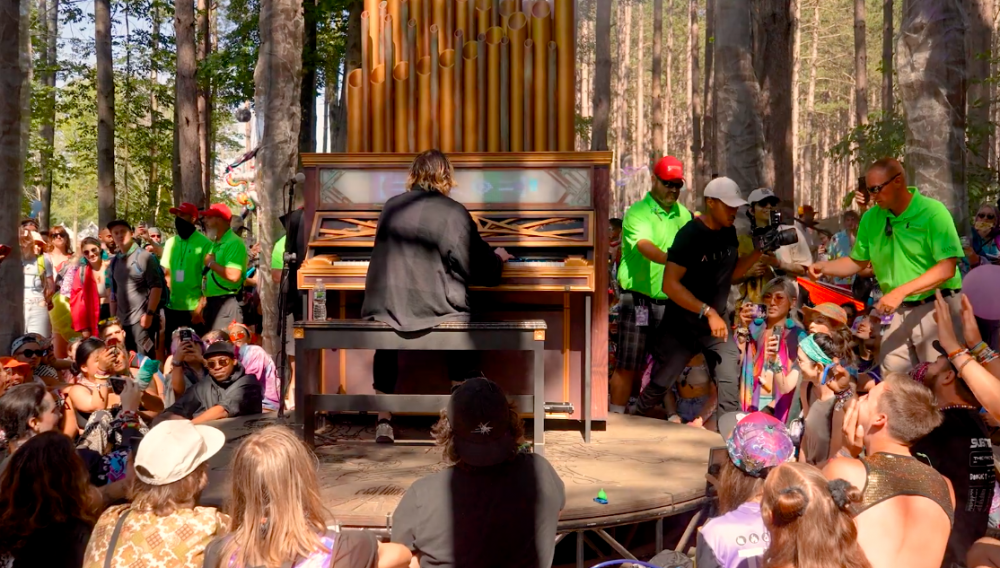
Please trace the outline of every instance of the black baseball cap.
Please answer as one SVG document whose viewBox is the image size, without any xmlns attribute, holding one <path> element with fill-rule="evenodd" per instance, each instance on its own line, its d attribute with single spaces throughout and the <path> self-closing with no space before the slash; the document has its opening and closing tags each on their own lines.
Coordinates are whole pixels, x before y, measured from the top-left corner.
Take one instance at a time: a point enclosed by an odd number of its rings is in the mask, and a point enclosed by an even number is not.
<svg viewBox="0 0 1000 568">
<path fill-rule="evenodd" d="M 231 343 L 227 341 L 218 341 L 211 344 L 206 350 L 204 354 L 205 359 L 215 356 L 223 355 L 231 358 L 235 358 L 235 346 Z"/>
<path fill-rule="evenodd" d="M 106 227 L 110 232 L 114 227 L 119 226 L 123 226 L 129 229 L 129 231 L 134 231 L 133 227 L 124 219 L 116 219 L 109 222 Z"/>
<path fill-rule="evenodd" d="M 454 391 L 450 400 L 447 414 L 451 427 L 455 450 L 462 462 L 474 467 L 487 467 L 497 465 L 509 459 L 517 448 L 517 442 L 511 432 L 511 414 L 507 398 L 500 386 L 486 378 L 475 378 L 466 381 Z"/>
</svg>

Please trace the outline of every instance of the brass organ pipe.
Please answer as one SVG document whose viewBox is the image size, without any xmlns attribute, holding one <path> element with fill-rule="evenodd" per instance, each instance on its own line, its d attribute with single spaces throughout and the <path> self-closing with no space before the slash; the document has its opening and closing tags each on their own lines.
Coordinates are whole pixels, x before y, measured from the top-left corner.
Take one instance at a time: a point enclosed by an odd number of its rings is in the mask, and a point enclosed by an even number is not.
<svg viewBox="0 0 1000 568">
<path fill-rule="evenodd" d="M 442 52 L 439 59 L 440 91 L 440 105 L 439 109 L 440 121 L 440 150 L 446 153 L 450 153 L 456 151 L 455 138 L 455 103 L 454 99 L 455 89 L 455 50 L 447 49 Z"/>
<path fill-rule="evenodd" d="M 501 151 L 510 151 L 509 108 L 510 62 L 510 43 L 507 37 L 502 37 L 500 45 L 500 147 Z"/>
<path fill-rule="evenodd" d="M 487 143 L 487 122 L 488 118 L 487 105 L 487 94 L 486 90 L 487 80 L 487 68 L 488 62 L 486 42 L 486 34 L 480 34 L 477 39 L 478 49 L 479 56 L 477 60 L 477 91 L 479 99 L 478 106 L 477 146 L 480 153 L 486 151 Z"/>
<path fill-rule="evenodd" d="M 369 124 L 370 98 L 370 72 L 371 68 L 370 35 L 369 31 L 370 25 L 370 19 L 368 11 L 362 13 L 361 18 L 361 22 L 362 32 L 361 36 L 362 60 L 361 64 L 362 76 L 362 141 L 363 151 L 367 151 L 371 148 L 370 141 L 370 128 Z"/>
<path fill-rule="evenodd" d="M 551 33 L 550 10 L 548 3 L 543 1 L 537 1 L 532 8 L 532 30 L 534 51 L 533 64 L 534 71 L 533 90 L 534 141 L 533 146 L 533 151 L 546 151 L 551 149 L 548 145 L 548 119 L 547 115 L 548 99 L 547 93 L 548 87 L 548 47 Z"/>
<path fill-rule="evenodd" d="M 391 74 L 395 64 L 386 64 L 385 67 L 387 75 L 385 82 L 385 119 L 386 143 L 387 151 L 390 151 L 394 147 L 393 142 L 394 126 L 393 115 L 394 106 L 393 99 L 393 82 Z M 392 39 L 392 16 L 386 14 L 383 29 L 383 36 L 384 56 L 387 62 L 393 62 L 395 57 Z"/>
<path fill-rule="evenodd" d="M 439 113 L 440 103 L 439 62 L 439 58 L 438 25 L 432 25 L 429 31 L 430 32 L 431 50 L 430 54 L 431 60 L 431 88 L 432 120 L 432 143 L 433 147 L 438 148 L 440 144 L 440 117 Z"/>
<path fill-rule="evenodd" d="M 417 64 L 418 117 L 417 134 L 417 153 L 433 148 L 432 112 L 431 89 L 431 57 L 425 56 L 420 58 Z"/>
<path fill-rule="evenodd" d="M 477 79 L 478 69 L 478 43 L 474 41 L 469 41 L 464 44 L 463 51 L 463 81 L 464 86 L 463 93 L 463 152 L 478 152 L 477 144 L 478 114 L 478 96 L 476 88 L 478 83 Z"/>
<path fill-rule="evenodd" d="M 386 129 L 385 120 L 385 106 L 387 101 L 385 101 L 385 88 L 384 84 L 386 80 L 385 69 L 384 65 L 379 64 L 375 67 L 371 74 L 371 79 L 372 111 L 371 115 L 372 123 L 372 152 L 384 152 L 388 151 L 385 138 Z"/>
<path fill-rule="evenodd" d="M 473 28 L 469 27 L 470 15 L 470 0 L 456 0 L 455 5 L 455 25 L 456 41 L 458 41 L 457 34 L 460 30 L 463 37 L 461 41 L 468 37 L 472 37 L 470 33 Z M 460 52 L 465 49 L 463 43 L 456 43 L 457 48 L 456 51 Z M 461 57 L 457 59 L 463 59 Z"/>
<path fill-rule="evenodd" d="M 463 148 L 463 89 L 464 69 L 463 65 L 464 59 L 463 53 L 459 50 L 455 50 L 454 92 L 455 110 L 454 114 L 455 134 L 455 147 L 458 151 Z M 464 46 L 463 34 L 462 30 L 456 30 L 454 34 L 453 41 L 454 45 L 459 46 Z"/>
<path fill-rule="evenodd" d="M 446 1 L 446 10 L 445 27 L 443 32 L 444 40 L 442 43 L 443 49 L 455 49 L 455 44 L 453 43 L 455 26 L 455 3 L 451 0 Z M 456 59 L 460 59 L 460 57 L 456 57 Z"/>
<path fill-rule="evenodd" d="M 410 48 L 408 35 L 409 11 L 409 0 L 401 0 L 399 9 L 400 13 L 399 18 L 394 17 L 393 21 L 395 24 L 394 32 L 398 32 L 399 37 L 399 41 L 396 45 L 397 51 L 399 55 L 399 61 L 405 61 L 409 62 L 411 57 L 410 52 Z"/>
<path fill-rule="evenodd" d="M 407 20 L 402 11 L 402 4 L 407 0 L 388 0 L 388 13 L 392 18 L 392 24 L 393 24 L 391 36 L 393 45 L 393 51 L 397 61 L 393 61 L 390 67 L 393 71 L 396 63 L 402 60 L 404 49 L 403 50 L 405 24 Z"/>
<path fill-rule="evenodd" d="M 410 12 L 409 16 L 411 21 L 415 22 L 416 42 L 415 41 L 416 49 L 411 51 L 411 64 L 416 65 L 420 58 L 427 54 L 424 46 L 425 34 L 425 29 L 423 11 L 424 7 L 429 0 L 410 0 Z"/>
<path fill-rule="evenodd" d="M 490 27 L 495 27 L 499 26 L 499 0 L 491 0 L 491 12 Z"/>
<path fill-rule="evenodd" d="M 558 77 L 557 85 L 558 145 L 557 150 L 562 151 L 572 151 L 575 147 L 575 72 L 576 55 L 574 0 L 555 0 L 555 39 L 558 49 L 557 55 L 558 61 L 557 69 Z"/>
<path fill-rule="evenodd" d="M 486 87 L 487 101 L 487 152 L 500 152 L 500 93 L 501 89 L 500 80 L 501 65 L 500 42 L 503 38 L 503 30 L 499 27 L 491 27 L 486 35 L 487 57 L 487 83 Z"/>
<path fill-rule="evenodd" d="M 533 103 L 534 85 L 533 60 L 533 41 L 529 38 L 524 41 L 524 125 L 523 132 L 524 136 L 523 151 L 532 151 L 534 147 L 534 136 L 533 121 L 534 107 Z"/>
<path fill-rule="evenodd" d="M 378 5 L 380 0 L 364 0 L 364 11 L 368 13 L 369 25 L 366 33 L 361 34 L 363 41 L 367 42 L 370 53 L 370 63 L 369 72 L 376 66 L 379 59 L 378 47 L 379 43 L 378 13 L 379 11 Z M 362 17 L 365 17 L 363 12 Z"/>
<path fill-rule="evenodd" d="M 522 12 L 526 18 L 526 39 L 533 38 L 532 33 L 531 19 L 532 7 L 535 0 L 522 0 Z"/>
<path fill-rule="evenodd" d="M 347 152 L 363 152 L 363 122 L 364 118 L 363 105 L 362 73 L 361 69 L 355 69 L 348 74 L 347 81 L 347 103 L 348 107 L 347 116 Z"/>
<path fill-rule="evenodd" d="M 508 23 L 509 19 L 514 12 L 514 0 L 500 0 L 499 6 L 500 26 L 503 30 L 504 37 L 509 37 L 509 25 Z"/>
<path fill-rule="evenodd" d="M 416 39 L 416 20 L 410 19 L 407 24 L 407 45 L 409 69 L 409 78 L 407 82 L 407 93 L 408 104 L 407 129 L 408 151 L 415 152 L 417 143 L 416 134 L 417 126 L 418 122 L 417 117 L 417 80 L 414 76 L 416 70 L 418 58 Z"/>
<path fill-rule="evenodd" d="M 394 147 L 396 153 L 405 153 L 409 152 L 408 118 L 409 114 L 408 104 L 409 100 L 408 92 L 409 74 L 409 62 L 401 61 L 394 66 L 393 75 L 394 115 L 395 119 L 394 126 Z"/>
<path fill-rule="evenodd" d="M 491 0 L 476 0 L 475 9 L 476 29 L 476 33 L 475 37 L 486 33 L 490 26 L 491 16 Z"/>
<path fill-rule="evenodd" d="M 520 152 L 524 150 L 524 106 L 525 102 L 524 93 L 525 86 L 524 67 L 525 48 L 524 44 L 527 33 L 526 26 L 527 21 L 524 13 L 516 12 L 510 16 L 508 31 L 510 43 L 510 54 L 509 103 L 510 114 L 509 119 L 509 139 L 511 152 Z"/>
<path fill-rule="evenodd" d="M 433 12 L 431 25 L 437 27 L 437 33 L 431 32 L 432 34 L 437 35 L 438 49 L 447 49 L 448 40 L 445 36 L 446 32 L 447 4 L 450 0 L 431 0 Z"/>
<path fill-rule="evenodd" d="M 375 40 L 378 44 L 378 63 L 385 64 L 387 69 L 391 69 L 391 62 L 386 61 L 386 56 L 384 48 L 385 42 L 385 35 L 384 31 L 385 17 L 387 14 L 387 1 L 384 0 L 378 3 L 378 18 L 377 22 L 378 26 L 378 35 Z"/>
<path fill-rule="evenodd" d="M 554 41 L 550 41 L 547 53 L 548 63 L 548 85 L 546 90 L 547 96 L 547 106 L 546 113 L 548 132 L 548 147 L 550 151 L 557 149 L 558 139 L 558 121 L 557 117 L 558 113 L 557 104 L 557 66 L 558 62 L 557 45 Z"/>
</svg>

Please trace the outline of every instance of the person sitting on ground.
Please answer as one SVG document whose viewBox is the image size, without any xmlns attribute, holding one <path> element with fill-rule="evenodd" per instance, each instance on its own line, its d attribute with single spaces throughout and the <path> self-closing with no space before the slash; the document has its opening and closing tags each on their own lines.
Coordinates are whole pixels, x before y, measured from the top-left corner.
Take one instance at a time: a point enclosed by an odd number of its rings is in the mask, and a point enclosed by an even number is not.
<svg viewBox="0 0 1000 568">
<path fill-rule="evenodd" d="M 745 568 L 763 555 L 769 541 L 761 514 L 760 503 L 764 485 L 770 471 L 794 456 L 795 449 L 786 427 L 774 417 L 757 411 L 739 421 L 727 440 L 729 459 L 723 463 L 717 486 L 720 516 L 710 520 L 698 531 L 696 561 L 698 568 Z"/>
<path fill-rule="evenodd" d="M 951 482 L 956 498 L 955 518 L 942 568 L 950 568 L 954 565 L 965 566 L 966 554 L 974 542 L 986 534 L 994 491 L 995 477 L 992 448 L 988 430 L 980 415 L 980 404 L 947 356 L 942 346 L 940 356 L 935 362 L 921 364 L 910 374 L 913 379 L 931 389 L 944 417 L 941 425 L 912 445 L 911 451 L 913 455 L 926 457 L 928 463 Z"/>
<path fill-rule="evenodd" d="M 62 408 L 58 400 L 44 386 L 37 383 L 27 383 L 10 388 L 0 399 L 0 429 L 3 433 L 3 438 L 7 455 L 0 465 L 0 471 L 6 470 L 10 458 L 23 444 L 36 435 L 45 432 L 58 430 L 63 420 Z"/>
<path fill-rule="evenodd" d="M 280 389 L 275 363 L 272 357 L 259 345 L 252 344 L 250 340 L 254 336 L 246 325 L 234 322 L 228 327 L 229 337 L 238 350 L 238 360 L 248 374 L 256 376 L 263 390 L 264 398 L 263 405 L 266 410 L 277 410 L 279 405 Z"/>
<path fill-rule="evenodd" d="M 20 361 L 13 357 L 0 357 L 0 396 L 12 387 L 30 382 L 32 379 L 30 366 L 26 363 Z"/>
<path fill-rule="evenodd" d="M 126 343 L 126 332 L 120 322 L 116 317 L 112 317 L 102 323 L 100 327 L 100 338 L 110 347 L 117 345 L 124 347 Z M 127 366 L 132 375 L 136 375 L 141 368 L 151 369 L 154 366 L 149 362 L 153 360 L 149 357 L 133 350 L 127 350 Z M 158 392 L 162 395 L 166 384 L 166 380 L 163 374 L 158 368 L 159 363 L 156 362 L 157 371 L 153 375 L 158 386 Z"/>
<path fill-rule="evenodd" d="M 412 549 L 423 567 L 467 567 L 551 566 L 553 558 L 557 521 L 565 503 L 564 483 L 547 460 L 538 454 L 522 453 L 523 423 L 499 386 L 485 378 L 468 379 L 452 393 L 448 407 L 433 430 L 437 443 L 443 447 L 443 454 L 450 467 L 413 482 L 393 513 L 391 540 Z"/>
<path fill-rule="evenodd" d="M 851 335 L 845 328 L 827 334 L 812 334 L 799 344 L 797 368 L 799 386 L 795 403 L 800 406 L 803 419 L 800 460 L 818 466 L 824 464 L 841 446 L 841 430 L 845 413 L 844 408 L 853 395 L 850 375 L 846 369 L 854 364 Z"/>
<path fill-rule="evenodd" d="M 665 398 L 664 403 L 670 421 L 708 429 L 714 429 L 714 421 L 717 402 L 717 388 L 713 382 L 703 355 L 698 353 L 692 360 L 682 376 Z"/>
<path fill-rule="evenodd" d="M 262 413 L 262 390 L 255 376 L 246 373 L 241 365 L 237 362 L 235 348 L 231 342 L 216 342 L 209 346 L 204 355 L 206 366 L 212 379 L 200 381 L 184 392 L 183 396 L 164 412 L 164 417 L 180 416 L 191 420 L 197 425 L 213 420 Z"/>
<path fill-rule="evenodd" d="M 853 508 L 861 547 L 874 568 L 940 568 L 954 518 L 955 497 L 950 482 L 932 468 L 911 455 L 911 446 L 941 424 L 942 417 L 933 394 L 926 386 L 916 383 L 906 375 L 893 373 L 872 389 L 868 395 L 850 403 L 844 419 L 842 456 L 829 460 L 823 471 L 829 480 L 842 479 L 861 489 L 861 501 Z M 857 459 L 863 449 L 867 457 Z"/>
<path fill-rule="evenodd" d="M 399 544 L 380 544 L 374 534 L 368 531 L 336 531 L 328 529 L 327 521 L 332 518 L 321 497 L 315 458 L 291 430 L 282 426 L 272 426 L 249 435 L 239 446 L 232 461 L 232 480 L 227 511 L 232 518 L 227 535 L 218 538 L 210 544 L 205 555 L 204 568 L 244 568 L 260 566 L 283 566 L 290 568 L 334 567 L 339 568 L 403 568 L 410 565 L 411 553 Z"/>
<path fill-rule="evenodd" d="M 746 334 L 737 340 L 741 348 L 741 411 L 748 412 L 768 409 L 783 423 L 787 417 L 796 385 L 792 371 L 800 339 L 805 335 L 804 329 L 789 315 L 797 300 L 797 287 L 792 281 L 777 277 L 763 287 L 764 316 L 749 322 Z M 755 305 L 747 303 L 743 305 L 743 309 Z"/>
<path fill-rule="evenodd" d="M 830 302 L 826 302 L 813 307 L 805 306 L 802 309 L 804 323 L 807 329 L 809 334 L 817 334 L 821 333 L 828 334 L 835 330 L 847 328 L 849 321 L 846 311 L 842 307 Z"/>
<path fill-rule="evenodd" d="M 45 362 L 50 352 L 50 348 L 41 344 L 34 334 L 26 334 L 14 339 L 10 346 L 10 352 L 14 358 L 30 366 L 34 380 L 50 387 L 55 387 L 60 385 L 59 371 Z"/>
<path fill-rule="evenodd" d="M 764 485 L 762 505 L 763 519 L 769 533 L 770 543 L 764 557 L 763 568 L 873 568 L 859 543 L 859 529 L 851 519 L 851 508 L 861 502 L 861 492 L 843 479 L 828 481 L 818 469 L 811 465 L 793 462 L 780 465 L 770 473 Z"/>
<path fill-rule="evenodd" d="M 98 490 L 89 484 L 87 472 L 70 439 L 58 432 L 48 431 L 33 437 L 15 452 L 0 479 L 0 565 L 15 568 L 80 568 L 94 520 L 103 504 Z"/>
<path fill-rule="evenodd" d="M 200 337 L 190 327 L 181 327 L 174 331 L 170 347 L 171 354 L 165 363 L 164 371 L 170 375 L 171 389 L 176 399 L 181 398 L 188 388 L 203 380 L 208 380 L 209 376 L 204 357 L 204 345 Z"/>
<path fill-rule="evenodd" d="M 84 558 L 83 568 L 130 568 L 134 567 L 185 568 L 202 568 L 205 547 L 218 535 L 224 532 L 230 518 L 214 508 L 197 506 L 201 493 L 208 481 L 208 462 L 225 444 L 225 435 L 216 428 L 203 425 L 197 426 L 186 420 L 171 420 L 160 423 L 149 431 L 140 443 L 131 468 L 128 493 L 130 503 L 109 508 L 97 521 Z"/>
</svg>

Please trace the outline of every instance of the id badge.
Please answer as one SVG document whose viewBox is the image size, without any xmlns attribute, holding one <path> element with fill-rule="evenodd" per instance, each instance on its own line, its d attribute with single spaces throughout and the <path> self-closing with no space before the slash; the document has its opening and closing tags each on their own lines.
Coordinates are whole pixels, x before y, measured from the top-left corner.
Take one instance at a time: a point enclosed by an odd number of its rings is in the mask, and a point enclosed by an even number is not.
<svg viewBox="0 0 1000 568">
<path fill-rule="evenodd" d="M 648 307 L 644 306 L 636 306 L 635 311 L 636 325 L 640 327 L 649 326 L 649 314 Z"/>
<path fill-rule="evenodd" d="M 176 270 L 174 273 L 174 279 L 176 283 L 183 283 L 185 278 L 185 274 L 184 270 Z"/>
</svg>

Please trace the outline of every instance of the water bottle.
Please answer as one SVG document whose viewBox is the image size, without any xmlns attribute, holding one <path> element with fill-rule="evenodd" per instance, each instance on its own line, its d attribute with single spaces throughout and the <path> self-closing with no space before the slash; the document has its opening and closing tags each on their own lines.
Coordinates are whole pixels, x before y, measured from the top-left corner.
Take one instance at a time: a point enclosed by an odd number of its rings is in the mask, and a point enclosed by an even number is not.
<svg viewBox="0 0 1000 568">
<path fill-rule="evenodd" d="M 327 318 L 327 306 L 326 302 L 327 298 L 325 284 L 322 279 L 318 279 L 316 285 L 313 296 L 313 320 L 325 321 Z"/>
</svg>

